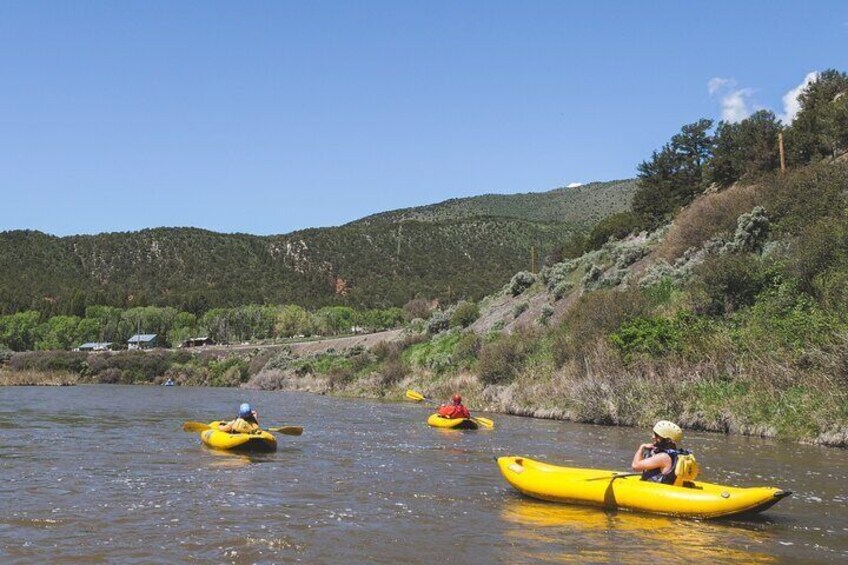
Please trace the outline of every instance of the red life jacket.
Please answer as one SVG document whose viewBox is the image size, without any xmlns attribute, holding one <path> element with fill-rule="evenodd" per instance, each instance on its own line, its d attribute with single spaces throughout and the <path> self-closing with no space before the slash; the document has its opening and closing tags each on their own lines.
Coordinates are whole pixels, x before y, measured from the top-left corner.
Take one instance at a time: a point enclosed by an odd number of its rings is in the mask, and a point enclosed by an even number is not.
<svg viewBox="0 0 848 565">
<path fill-rule="evenodd" d="M 457 405 L 444 405 L 438 408 L 438 414 L 444 417 L 453 419 L 456 418 L 470 418 L 470 413 L 466 407 L 461 404 Z"/>
</svg>

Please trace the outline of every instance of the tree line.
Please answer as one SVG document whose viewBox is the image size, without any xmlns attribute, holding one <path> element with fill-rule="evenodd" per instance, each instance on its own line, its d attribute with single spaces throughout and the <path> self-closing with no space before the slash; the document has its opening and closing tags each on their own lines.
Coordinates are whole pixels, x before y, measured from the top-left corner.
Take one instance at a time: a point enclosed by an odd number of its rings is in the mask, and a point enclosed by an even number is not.
<svg viewBox="0 0 848 565">
<path fill-rule="evenodd" d="M 48 317 L 37 311 L 31 310 L 0 317 L 0 348 L 15 351 L 71 349 L 87 342 L 112 342 L 115 348 L 123 348 L 131 336 L 137 333 L 158 335 L 160 345 L 176 347 L 190 338 L 207 337 L 218 343 L 283 339 L 298 336 L 328 336 L 363 331 L 379 331 L 397 327 L 404 322 L 404 309 L 394 308 L 360 310 L 345 306 L 327 306 L 312 312 L 293 304 L 283 305 L 251 305 L 228 308 L 212 308 L 200 316 L 170 307 L 147 306 L 125 309 L 102 305 L 86 307 L 84 316 L 62 315 Z"/>
<path fill-rule="evenodd" d="M 652 152 L 651 157 L 637 165 L 638 179 L 631 210 L 606 217 L 590 230 L 575 233 L 560 247 L 555 250 L 554 261 L 578 257 L 590 250 L 598 249 L 611 238 L 620 239 L 631 233 L 658 228 L 668 222 L 684 207 L 711 186 L 720 190 L 740 181 L 751 183 L 781 169 L 779 138 L 783 134 L 786 168 L 795 169 L 827 159 L 833 159 L 848 150 L 848 74 L 832 69 L 822 72 L 799 95 L 800 110 L 789 125 L 783 124 L 771 111 L 761 110 L 738 122 L 718 121 L 703 119 L 685 125 L 661 148 Z"/>
<path fill-rule="evenodd" d="M 790 125 L 783 125 L 771 111 L 761 110 L 738 122 L 719 121 L 715 128 L 713 120 L 703 119 L 686 125 L 647 160 L 638 165 L 638 189 L 633 200 L 633 213 L 639 227 L 656 227 L 667 221 L 680 209 L 711 185 L 723 188 L 741 180 L 751 182 L 780 168 L 779 136 L 783 133 L 786 167 L 794 168 L 833 158 L 848 150 L 848 74 L 833 69 L 822 72 L 799 95 L 800 110 Z"/>
</svg>

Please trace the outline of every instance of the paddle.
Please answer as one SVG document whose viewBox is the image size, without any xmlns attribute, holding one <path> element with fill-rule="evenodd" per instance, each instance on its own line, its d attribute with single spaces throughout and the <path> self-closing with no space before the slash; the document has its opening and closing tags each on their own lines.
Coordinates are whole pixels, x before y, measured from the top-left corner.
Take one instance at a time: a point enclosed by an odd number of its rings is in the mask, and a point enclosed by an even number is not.
<svg viewBox="0 0 848 565">
<path fill-rule="evenodd" d="M 424 401 L 435 405 L 439 405 L 439 403 L 426 397 L 421 393 L 411 390 L 406 390 L 406 397 L 415 401 Z M 480 417 L 472 417 L 471 420 L 487 428 L 494 428 L 494 422 L 488 418 Z"/>
<path fill-rule="evenodd" d="M 213 428 L 207 424 L 205 424 L 198 422 L 188 421 L 183 424 L 183 431 L 188 432 L 199 433 Z"/>
<path fill-rule="evenodd" d="M 587 481 L 608 480 L 615 480 L 613 479 L 624 477 L 639 476 L 643 473 L 639 472 L 628 472 L 626 473 L 613 473 L 615 474 L 585 479 L 583 480 Z"/>
<path fill-rule="evenodd" d="M 268 431 L 275 432 L 285 435 L 300 436 L 303 432 L 303 428 L 299 426 L 283 426 L 279 427 L 272 427 L 267 429 Z M 206 424 L 190 421 L 183 424 L 183 430 L 187 432 L 199 433 L 211 429 L 216 429 Z"/>
<path fill-rule="evenodd" d="M 300 436 L 303 432 L 303 427 L 297 426 L 283 426 L 279 427 L 275 427 L 267 428 L 268 431 L 275 432 L 285 435 Z"/>
</svg>

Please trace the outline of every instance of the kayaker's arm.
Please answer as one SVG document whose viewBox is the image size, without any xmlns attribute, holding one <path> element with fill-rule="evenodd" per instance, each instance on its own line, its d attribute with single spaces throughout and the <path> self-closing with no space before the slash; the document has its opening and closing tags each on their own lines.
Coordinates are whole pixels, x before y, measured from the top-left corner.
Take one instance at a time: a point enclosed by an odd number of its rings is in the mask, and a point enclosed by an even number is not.
<svg viewBox="0 0 848 565">
<path fill-rule="evenodd" d="M 671 465 L 671 457 L 665 453 L 660 453 L 649 457 L 645 457 L 645 453 L 651 453 L 655 446 L 654 444 L 641 444 L 634 455 L 631 467 L 634 471 L 646 471 L 659 468 L 664 470 Z"/>
</svg>

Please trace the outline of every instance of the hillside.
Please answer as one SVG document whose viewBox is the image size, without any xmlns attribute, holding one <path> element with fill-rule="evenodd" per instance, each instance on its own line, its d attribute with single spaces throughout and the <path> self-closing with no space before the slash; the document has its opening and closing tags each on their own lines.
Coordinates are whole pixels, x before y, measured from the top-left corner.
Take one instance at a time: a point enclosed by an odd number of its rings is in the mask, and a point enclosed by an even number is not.
<svg viewBox="0 0 848 565">
<path fill-rule="evenodd" d="M 533 246 L 541 259 L 559 245 L 576 229 L 584 229 L 603 217 L 629 207 L 635 187 L 632 181 L 595 184 L 537 194 L 482 196 L 374 216 L 339 227 L 312 229 L 276 236 L 223 234 L 192 228 L 163 228 L 88 236 L 57 237 L 33 231 L 0 232 L 0 315 L 34 308 L 48 314 L 82 314 L 85 305 L 100 304 L 122 307 L 142 305 L 172 306 L 198 314 L 211 307 L 259 303 L 295 303 L 309 308 L 335 303 L 369 307 L 400 305 L 416 296 L 478 299 L 496 288 L 515 271 L 528 268 Z"/>
<path fill-rule="evenodd" d="M 547 192 L 507 195 L 491 194 L 449 200 L 431 205 L 385 212 L 365 217 L 348 225 L 374 225 L 412 220 L 431 222 L 459 220 L 480 216 L 489 216 L 520 219 L 530 221 L 564 223 L 576 230 L 589 230 L 602 219 L 613 214 L 628 210 L 637 187 L 635 179 L 604 182 L 595 182 L 575 187 L 558 188 Z"/>
</svg>

